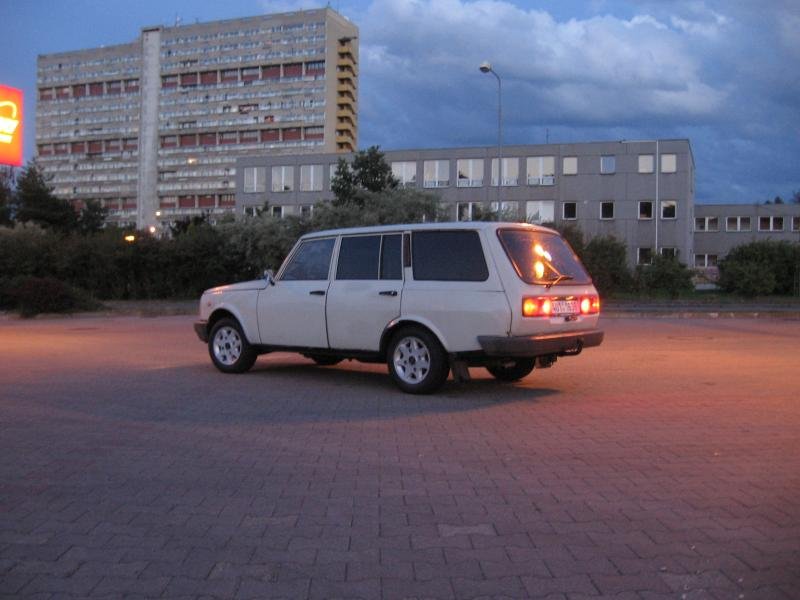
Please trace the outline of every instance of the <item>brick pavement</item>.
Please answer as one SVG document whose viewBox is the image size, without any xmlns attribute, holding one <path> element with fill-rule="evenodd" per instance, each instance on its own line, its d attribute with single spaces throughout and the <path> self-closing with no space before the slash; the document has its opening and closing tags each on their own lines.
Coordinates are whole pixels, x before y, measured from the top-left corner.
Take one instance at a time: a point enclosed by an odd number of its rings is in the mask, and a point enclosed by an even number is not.
<svg viewBox="0 0 800 600">
<path fill-rule="evenodd" d="M 216 374 L 190 330 L 191 317 L 7 321 L 0 323 L 0 598 L 585 598 L 800 599 L 800 381 L 795 358 L 800 322 L 606 320 L 607 340 L 603 347 L 535 373 L 518 385 L 499 385 L 475 369 L 470 384 L 448 384 L 441 395 L 419 398 L 397 393 L 382 368 L 354 363 L 323 369 L 291 355 L 262 356 L 253 372 L 240 377 Z"/>
</svg>

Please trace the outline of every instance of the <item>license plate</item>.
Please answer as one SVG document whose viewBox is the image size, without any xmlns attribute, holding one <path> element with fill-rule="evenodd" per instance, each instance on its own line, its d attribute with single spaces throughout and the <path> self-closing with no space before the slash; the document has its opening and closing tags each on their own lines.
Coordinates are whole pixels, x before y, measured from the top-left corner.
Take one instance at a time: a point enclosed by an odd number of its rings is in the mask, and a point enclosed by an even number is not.
<svg viewBox="0 0 800 600">
<path fill-rule="evenodd" d="M 578 314 L 580 310 L 579 304 L 577 300 L 557 300 L 552 302 L 553 314 L 558 315 Z"/>
</svg>

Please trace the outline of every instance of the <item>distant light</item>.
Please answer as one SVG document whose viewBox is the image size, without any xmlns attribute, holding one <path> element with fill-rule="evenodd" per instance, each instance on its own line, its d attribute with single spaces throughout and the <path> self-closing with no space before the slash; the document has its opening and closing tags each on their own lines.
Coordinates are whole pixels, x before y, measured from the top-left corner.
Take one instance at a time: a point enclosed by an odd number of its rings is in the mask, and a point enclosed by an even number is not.
<svg viewBox="0 0 800 600">
<path fill-rule="evenodd" d="M 136 239 L 135 235 L 131 234 L 127 234 L 129 235 L 125 235 L 123 239 L 127 242 L 129 243 L 133 243 Z"/>
<path fill-rule="evenodd" d="M 155 226 L 150 226 L 149 228 L 149 232 L 152 234 L 155 234 L 157 229 Z"/>
<path fill-rule="evenodd" d="M 160 212 L 162 211 L 158 210 L 155 212 L 155 216 L 160 217 L 162 213 Z"/>
<path fill-rule="evenodd" d="M 189 157 L 187 160 L 187 164 L 188 164 L 192 165 L 197 163 L 197 158 L 193 157 Z"/>
</svg>

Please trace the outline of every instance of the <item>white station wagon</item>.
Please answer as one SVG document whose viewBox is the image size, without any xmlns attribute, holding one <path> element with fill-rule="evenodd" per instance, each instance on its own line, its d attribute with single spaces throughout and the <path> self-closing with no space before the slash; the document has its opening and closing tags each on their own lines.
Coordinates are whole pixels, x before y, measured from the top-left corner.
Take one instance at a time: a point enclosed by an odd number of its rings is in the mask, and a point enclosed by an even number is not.
<svg viewBox="0 0 800 600">
<path fill-rule="evenodd" d="M 525 377 L 536 367 L 551 367 L 558 357 L 573 356 L 602 342 L 603 332 L 597 329 L 600 309 L 598 295 L 587 272 L 564 239 L 555 230 L 519 223 L 472 222 L 381 226 L 314 232 L 300 238 L 275 276 L 268 270 L 263 279 L 213 288 L 203 293 L 195 332 L 207 345 L 213 364 L 224 373 L 240 373 L 249 370 L 259 354 L 277 351 L 295 351 L 322 365 L 332 365 L 346 359 L 388 364 L 389 373 L 398 387 L 409 393 L 429 393 L 441 388 L 452 368 L 455 380 L 469 379 L 468 367 L 483 366 L 499 381 L 514 381 Z"/>
</svg>

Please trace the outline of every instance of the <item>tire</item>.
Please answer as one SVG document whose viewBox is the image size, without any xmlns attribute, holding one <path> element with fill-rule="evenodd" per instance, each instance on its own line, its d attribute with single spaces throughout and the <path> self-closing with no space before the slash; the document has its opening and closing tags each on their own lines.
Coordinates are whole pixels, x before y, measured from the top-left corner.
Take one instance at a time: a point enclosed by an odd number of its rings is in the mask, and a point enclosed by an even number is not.
<svg viewBox="0 0 800 600">
<path fill-rule="evenodd" d="M 499 381 L 510 382 L 517 381 L 525 377 L 533 371 L 535 364 L 535 358 L 521 358 L 486 367 L 487 371 Z"/>
<path fill-rule="evenodd" d="M 343 359 L 333 356 L 317 354 L 310 354 L 305 356 L 313 361 L 320 366 L 331 366 L 340 363 Z"/>
<path fill-rule="evenodd" d="M 419 327 L 405 327 L 397 332 L 392 338 L 387 351 L 387 362 L 390 375 L 397 386 L 404 392 L 415 394 L 426 394 L 434 392 L 440 388 L 446 380 L 449 373 L 449 366 L 445 352 L 437 338 L 426 330 Z"/>
<path fill-rule="evenodd" d="M 257 353 L 247 340 L 239 324 L 235 319 L 223 318 L 216 322 L 212 328 L 209 338 L 208 347 L 211 359 L 216 368 L 225 373 L 244 373 L 252 367 L 257 357 Z"/>
</svg>

